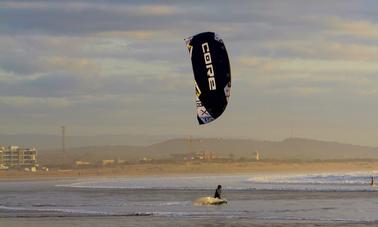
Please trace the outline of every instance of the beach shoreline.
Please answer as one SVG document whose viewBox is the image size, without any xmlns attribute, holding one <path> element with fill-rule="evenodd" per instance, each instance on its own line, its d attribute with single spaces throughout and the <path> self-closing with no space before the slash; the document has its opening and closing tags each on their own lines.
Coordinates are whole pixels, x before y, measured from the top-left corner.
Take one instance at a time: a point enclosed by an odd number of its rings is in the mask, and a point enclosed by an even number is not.
<svg viewBox="0 0 378 227">
<path fill-rule="evenodd" d="M 35 226 L 77 226 L 83 225 L 90 226 L 109 226 L 110 224 L 113 226 L 122 226 L 126 224 L 129 226 L 140 226 L 142 222 L 144 226 L 262 226 L 260 227 L 269 226 L 362 226 L 376 226 L 377 222 L 326 221 L 306 220 L 280 220 L 258 219 L 251 218 L 229 219 L 224 218 L 217 220 L 206 218 L 180 218 L 150 217 L 147 219 L 144 217 L 84 217 L 62 218 L 55 218 L 47 217 L 45 218 L 8 218 L 2 219 L 3 226 L 24 226 L 28 225 Z"/>
<path fill-rule="evenodd" d="M 31 172 L 12 170 L 4 170 L 0 171 L 0 181 L 29 180 L 44 180 L 67 179 L 73 179 L 93 177 L 120 177 L 143 176 L 166 176 L 189 175 L 204 175 L 251 174 L 277 174 L 281 173 L 294 174 L 308 174 L 321 173 L 338 172 L 342 173 L 349 172 L 359 172 L 357 171 L 371 172 L 378 171 L 378 161 L 332 161 L 322 162 L 318 161 L 314 162 L 289 162 L 267 161 L 261 162 L 229 162 L 225 163 L 213 162 L 197 162 L 175 163 L 157 163 L 131 164 L 120 166 L 96 168 L 56 170 Z"/>
</svg>

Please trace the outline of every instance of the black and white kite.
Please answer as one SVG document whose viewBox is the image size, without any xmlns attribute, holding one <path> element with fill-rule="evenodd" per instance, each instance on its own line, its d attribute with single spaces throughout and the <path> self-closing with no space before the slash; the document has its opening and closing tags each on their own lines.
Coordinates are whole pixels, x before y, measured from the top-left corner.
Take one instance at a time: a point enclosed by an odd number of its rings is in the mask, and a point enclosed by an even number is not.
<svg viewBox="0 0 378 227">
<path fill-rule="evenodd" d="M 197 117 L 199 124 L 205 124 L 211 122 L 219 117 L 224 111 L 227 105 L 230 94 L 231 84 L 231 74 L 230 65 L 226 49 L 222 39 L 216 34 L 212 32 L 204 32 L 185 39 L 186 44 L 191 58 L 195 82 Z"/>
</svg>

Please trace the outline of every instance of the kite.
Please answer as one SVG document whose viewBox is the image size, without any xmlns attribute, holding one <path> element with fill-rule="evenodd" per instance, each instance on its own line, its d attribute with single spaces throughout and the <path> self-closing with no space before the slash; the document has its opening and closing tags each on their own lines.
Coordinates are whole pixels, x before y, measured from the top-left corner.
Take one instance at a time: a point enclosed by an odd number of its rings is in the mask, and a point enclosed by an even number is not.
<svg viewBox="0 0 378 227">
<path fill-rule="evenodd" d="M 194 75 L 195 83 L 197 118 L 200 125 L 209 123 L 215 120 L 223 113 L 227 106 L 231 88 L 231 72 L 229 58 L 223 40 L 216 34 L 212 32 L 204 32 L 185 39 L 186 45 L 189 51 Z"/>
</svg>

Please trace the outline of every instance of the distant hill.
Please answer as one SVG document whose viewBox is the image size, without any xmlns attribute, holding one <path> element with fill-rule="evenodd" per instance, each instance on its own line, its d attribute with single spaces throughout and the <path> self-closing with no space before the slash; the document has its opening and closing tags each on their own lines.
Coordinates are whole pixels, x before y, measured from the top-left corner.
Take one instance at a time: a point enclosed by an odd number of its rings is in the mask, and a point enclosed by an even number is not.
<svg viewBox="0 0 378 227">
<path fill-rule="evenodd" d="M 134 161 L 147 157 L 155 159 L 165 159 L 171 157 L 171 154 L 181 154 L 202 151 L 212 152 L 216 155 L 222 157 L 229 157 L 232 155 L 235 159 L 244 158 L 250 159 L 255 157 L 255 153 L 257 150 L 263 159 L 288 160 L 300 160 L 304 161 L 319 160 L 358 159 L 378 159 L 378 148 L 363 146 L 298 138 L 291 138 L 279 142 L 252 140 L 226 139 L 173 139 L 147 146 L 94 146 L 74 148 L 68 149 L 66 156 L 67 160 L 85 160 L 92 161 L 104 159 L 120 159 Z M 60 150 L 39 151 L 40 162 L 44 163 L 57 162 L 61 161 L 62 155 Z"/>
<path fill-rule="evenodd" d="M 237 158 L 243 157 L 246 158 L 254 158 L 257 150 L 264 159 L 275 159 L 286 160 L 290 159 L 307 160 L 313 160 L 318 159 L 322 160 L 331 159 L 361 159 L 378 158 L 378 148 L 339 143 L 297 138 L 290 138 L 279 142 L 251 140 L 223 139 L 197 139 L 189 141 L 185 139 L 180 139 L 170 140 L 146 147 L 149 151 L 163 154 L 172 153 L 181 153 L 193 151 L 210 151 L 222 156 L 228 156 L 232 154 Z"/>
<path fill-rule="evenodd" d="M 103 146 L 126 145 L 136 145 L 140 146 L 147 145 L 160 142 L 173 137 L 165 136 L 143 135 L 107 135 L 85 136 L 74 136 L 67 134 L 66 139 L 66 146 L 70 147 Z M 13 145 L 24 147 L 35 147 L 41 150 L 47 150 L 60 149 L 62 146 L 62 139 L 60 135 L 31 134 L 0 134 L 0 145 L 8 146 Z"/>
</svg>

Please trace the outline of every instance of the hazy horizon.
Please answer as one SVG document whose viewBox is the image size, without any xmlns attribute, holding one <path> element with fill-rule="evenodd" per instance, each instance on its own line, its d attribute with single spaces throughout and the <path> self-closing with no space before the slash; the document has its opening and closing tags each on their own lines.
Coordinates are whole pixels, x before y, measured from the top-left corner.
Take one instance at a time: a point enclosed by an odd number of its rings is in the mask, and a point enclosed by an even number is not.
<svg viewBox="0 0 378 227">
<path fill-rule="evenodd" d="M 220 137 L 185 135 L 166 135 L 118 134 L 120 135 L 112 134 L 104 134 L 100 135 L 65 135 L 65 145 L 67 149 L 85 148 L 116 147 L 147 147 L 172 142 L 185 140 L 184 144 L 181 145 L 186 148 L 189 143 L 200 143 L 212 141 L 220 141 L 235 144 L 238 140 L 241 144 L 248 143 L 264 143 L 281 144 L 287 142 L 294 144 L 306 143 L 305 149 L 311 150 L 319 144 L 329 144 L 355 147 L 356 151 L 360 148 L 371 148 L 376 149 L 378 146 L 373 146 L 350 143 L 344 142 L 301 137 L 289 137 L 278 140 L 272 140 L 252 138 L 232 137 L 233 136 Z M 0 146 L 18 146 L 26 148 L 30 147 L 34 147 L 41 151 L 52 150 L 62 150 L 62 135 L 54 134 L 0 134 Z M 216 150 L 225 148 L 221 146 L 217 148 L 211 148 Z M 334 150 L 335 154 L 340 151 Z M 246 151 L 250 149 L 244 147 Z M 293 148 L 297 148 L 295 144 Z M 175 148 L 179 150 L 182 148 Z"/>
<path fill-rule="evenodd" d="M 275 141 L 296 137 L 378 147 L 378 126 L 378 79 L 378 1 L 320 1 L 308 2 L 291 0 L 285 1 L 219 1 L 215 4 L 210 1 L 95 1 L 6 1 L 0 1 L 1 20 L 0 29 L 0 128 L 0 134 L 60 134 L 60 126 L 66 126 L 68 135 L 100 135 L 147 134 L 159 136 L 172 135 L 191 135 L 201 137 L 236 137 Z M 214 31 L 224 39 L 231 63 L 232 85 L 229 105 L 221 117 L 209 125 L 197 126 L 194 97 L 194 83 L 190 59 L 183 39 L 203 31 Z"/>
</svg>

